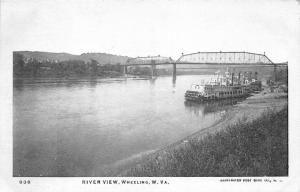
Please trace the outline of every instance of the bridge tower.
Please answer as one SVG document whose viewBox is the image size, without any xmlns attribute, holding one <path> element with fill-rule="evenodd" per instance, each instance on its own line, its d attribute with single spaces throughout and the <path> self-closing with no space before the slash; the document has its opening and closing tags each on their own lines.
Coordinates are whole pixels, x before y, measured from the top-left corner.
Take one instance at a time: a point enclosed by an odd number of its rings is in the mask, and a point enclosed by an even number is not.
<svg viewBox="0 0 300 192">
<path fill-rule="evenodd" d="M 127 73 L 127 65 L 124 65 L 123 67 L 123 71 L 124 75 L 127 75 L 128 71 Z"/>
<path fill-rule="evenodd" d="M 156 67 L 155 62 L 156 64 L 155 60 L 151 60 L 151 76 L 152 78 L 157 75 L 156 72 Z"/>
<path fill-rule="evenodd" d="M 172 74 L 173 78 L 173 83 L 176 82 L 176 74 L 177 76 L 176 67 L 176 63 L 173 63 L 173 70 Z"/>
<path fill-rule="evenodd" d="M 278 81 L 277 80 L 277 67 L 278 66 L 274 65 L 274 82 Z"/>
</svg>

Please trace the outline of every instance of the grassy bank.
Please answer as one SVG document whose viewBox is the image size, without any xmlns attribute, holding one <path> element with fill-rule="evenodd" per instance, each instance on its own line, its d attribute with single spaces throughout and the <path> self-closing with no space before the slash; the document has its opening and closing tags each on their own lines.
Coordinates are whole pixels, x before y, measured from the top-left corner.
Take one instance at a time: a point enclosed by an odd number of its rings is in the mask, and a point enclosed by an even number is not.
<svg viewBox="0 0 300 192">
<path fill-rule="evenodd" d="M 163 155 L 159 154 L 149 157 L 146 160 L 123 173 L 122 176 L 207 176 L 205 177 L 214 176 L 288 176 L 288 111 L 287 106 L 277 113 L 270 110 L 266 112 L 259 118 L 249 122 L 241 120 L 217 133 L 211 134 L 200 140 L 194 139 L 188 141 L 184 147 L 176 148 L 172 150 L 166 151 Z"/>
</svg>

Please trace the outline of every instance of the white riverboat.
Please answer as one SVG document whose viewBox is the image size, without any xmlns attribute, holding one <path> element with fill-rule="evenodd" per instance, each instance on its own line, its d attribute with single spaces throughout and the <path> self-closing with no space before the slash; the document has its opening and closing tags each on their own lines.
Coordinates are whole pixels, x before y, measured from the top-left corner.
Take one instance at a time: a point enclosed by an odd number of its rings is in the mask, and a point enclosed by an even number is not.
<svg viewBox="0 0 300 192">
<path fill-rule="evenodd" d="M 190 88 L 186 91 L 185 96 L 185 100 L 196 101 L 208 101 L 220 99 L 227 99 L 232 98 L 245 97 L 249 95 L 251 91 L 256 90 L 261 90 L 261 82 L 254 79 L 249 83 L 249 80 L 240 81 L 240 74 L 236 77 L 234 77 L 234 73 L 225 72 L 225 75 L 219 75 L 219 73 L 213 77 L 210 81 L 206 83 L 202 82 L 198 84 L 192 84 Z"/>
</svg>

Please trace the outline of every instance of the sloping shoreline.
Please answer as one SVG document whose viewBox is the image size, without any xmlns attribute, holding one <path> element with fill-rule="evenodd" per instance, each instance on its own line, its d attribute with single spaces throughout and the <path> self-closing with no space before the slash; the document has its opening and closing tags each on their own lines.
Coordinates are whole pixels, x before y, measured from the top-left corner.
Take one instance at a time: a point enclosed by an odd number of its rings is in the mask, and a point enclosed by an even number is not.
<svg viewBox="0 0 300 192">
<path fill-rule="evenodd" d="M 154 152 L 138 155 L 132 158 L 129 158 L 116 163 L 113 167 L 112 171 L 108 171 L 107 176 L 126 176 L 130 175 L 129 172 L 132 168 L 138 168 L 147 162 L 151 162 L 155 161 L 158 162 L 165 158 L 170 154 L 179 149 L 184 149 L 186 145 L 188 145 L 191 140 L 196 140 L 200 141 L 207 136 L 214 134 L 223 130 L 227 127 L 235 124 L 241 121 L 245 123 L 250 122 L 257 119 L 261 116 L 268 111 L 277 112 L 283 109 L 287 105 L 288 101 L 286 93 L 269 93 L 263 92 L 252 96 L 248 98 L 244 101 L 234 106 L 232 110 L 224 114 L 221 120 L 212 125 L 197 132 L 183 139 L 163 148 L 158 150 Z"/>
</svg>

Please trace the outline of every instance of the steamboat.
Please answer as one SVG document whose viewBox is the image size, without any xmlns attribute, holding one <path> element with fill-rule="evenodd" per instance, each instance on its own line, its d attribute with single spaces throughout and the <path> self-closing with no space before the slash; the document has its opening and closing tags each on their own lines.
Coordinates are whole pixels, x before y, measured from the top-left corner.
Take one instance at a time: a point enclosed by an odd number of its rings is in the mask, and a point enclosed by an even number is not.
<svg viewBox="0 0 300 192">
<path fill-rule="evenodd" d="M 228 71 L 223 75 L 219 75 L 218 71 L 215 76 L 209 82 L 205 83 L 203 81 L 199 84 L 192 84 L 189 90 L 186 91 L 185 96 L 186 101 L 209 101 L 223 99 L 227 99 L 245 97 L 249 96 L 252 92 L 256 91 L 256 92 L 261 90 L 261 82 L 257 80 L 257 72 L 254 79 L 250 79 L 243 76 L 243 81 L 241 81 L 241 76 L 240 72 L 236 78 L 233 73 L 229 73 Z"/>
</svg>

